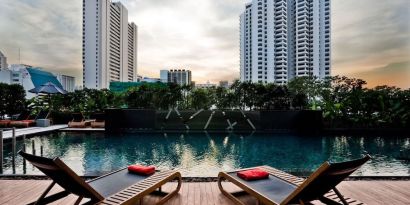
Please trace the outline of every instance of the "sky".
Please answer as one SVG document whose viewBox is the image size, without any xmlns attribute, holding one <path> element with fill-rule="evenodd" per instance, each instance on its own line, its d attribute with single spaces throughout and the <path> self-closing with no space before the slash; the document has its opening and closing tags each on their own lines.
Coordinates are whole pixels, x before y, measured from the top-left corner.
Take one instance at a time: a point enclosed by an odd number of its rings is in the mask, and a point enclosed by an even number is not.
<svg viewBox="0 0 410 205">
<path fill-rule="evenodd" d="M 239 16 L 247 0 L 119 0 L 128 8 L 129 20 L 134 22 L 139 26 L 138 46 L 138 74 L 151 77 L 159 77 L 159 70 L 164 69 L 184 68 L 192 70 L 193 80 L 200 84 L 208 81 L 216 83 L 220 80 L 233 80 L 239 78 Z M 370 87 L 386 84 L 403 88 L 410 88 L 410 0 L 332 0 L 332 74 L 365 79 Z M 8 64 L 21 63 L 42 67 L 51 71 L 75 76 L 78 84 L 82 84 L 82 0 L 0 0 L 0 49 L 8 58 Z"/>
</svg>

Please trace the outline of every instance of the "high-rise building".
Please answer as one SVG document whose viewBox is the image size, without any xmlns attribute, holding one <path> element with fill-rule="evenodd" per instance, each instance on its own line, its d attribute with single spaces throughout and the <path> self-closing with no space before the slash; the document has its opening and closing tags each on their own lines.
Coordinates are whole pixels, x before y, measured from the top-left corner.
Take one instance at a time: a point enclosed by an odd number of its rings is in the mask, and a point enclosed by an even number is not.
<svg viewBox="0 0 410 205">
<path fill-rule="evenodd" d="M 0 70 L 7 69 L 8 69 L 7 58 L 0 50 Z"/>
<path fill-rule="evenodd" d="M 111 0 L 83 0 L 83 81 L 84 87 L 99 89 L 109 87 L 109 83 L 114 81 L 127 82 L 136 81 L 137 65 L 137 26 L 133 23 L 128 23 L 128 10 L 119 2 L 111 2 Z"/>
<path fill-rule="evenodd" d="M 160 72 L 160 76 L 161 82 L 167 83 L 175 83 L 181 85 L 191 85 L 192 83 L 192 75 L 190 70 L 180 69 L 174 69 L 176 70 L 171 70 L 169 71 L 165 70 L 161 70 Z M 167 79 L 166 82 L 165 81 L 165 79 Z"/>
<path fill-rule="evenodd" d="M 331 41 L 330 33 L 331 29 L 330 18 L 330 0 L 252 0 L 252 2 L 245 5 L 245 10 L 240 16 L 240 80 L 253 82 L 285 84 L 292 78 L 302 76 L 315 76 L 323 78 L 331 75 L 330 55 Z"/>
</svg>

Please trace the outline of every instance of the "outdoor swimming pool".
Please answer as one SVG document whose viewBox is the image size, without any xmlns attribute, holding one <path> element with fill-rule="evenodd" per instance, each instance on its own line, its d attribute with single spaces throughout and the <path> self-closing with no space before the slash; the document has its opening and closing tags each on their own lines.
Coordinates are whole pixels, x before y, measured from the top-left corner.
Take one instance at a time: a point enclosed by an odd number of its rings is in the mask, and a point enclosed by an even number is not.
<svg viewBox="0 0 410 205">
<path fill-rule="evenodd" d="M 47 135 L 26 139 L 25 144 L 27 153 L 32 153 L 32 142 L 35 142 L 36 155 L 40 155 L 40 146 L 43 146 L 43 156 L 52 157 L 58 156 L 76 172 L 81 175 L 97 175 L 118 169 L 131 164 L 139 164 L 154 165 L 160 169 L 180 169 L 184 176 L 217 176 L 218 171 L 261 165 L 269 165 L 283 170 L 297 172 L 310 172 L 316 169 L 320 164 L 329 159 L 335 162 L 357 158 L 367 153 L 374 158 L 354 174 L 362 176 L 410 176 L 410 162 L 409 158 L 410 142 L 410 137 L 375 137 L 319 136 L 299 136 L 287 134 L 257 134 L 249 135 L 204 133 L 200 134 L 156 134 L 136 133 L 130 134 L 74 133 L 58 132 Z M 6 143 L 3 174 L 42 174 L 28 163 L 24 164 L 20 155 L 15 160 L 15 165 L 13 169 L 11 143 Z M 23 143 L 20 139 L 17 143 L 17 150 L 22 149 Z"/>
</svg>

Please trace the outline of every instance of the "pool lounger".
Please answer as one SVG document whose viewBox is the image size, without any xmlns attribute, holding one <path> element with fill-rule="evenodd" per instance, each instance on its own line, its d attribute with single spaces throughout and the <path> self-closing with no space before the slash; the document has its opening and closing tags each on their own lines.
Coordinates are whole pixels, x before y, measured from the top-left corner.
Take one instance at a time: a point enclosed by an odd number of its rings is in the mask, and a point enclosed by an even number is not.
<svg viewBox="0 0 410 205">
<path fill-rule="evenodd" d="M 10 124 L 16 122 L 26 120 L 30 117 L 30 111 L 25 110 L 21 112 L 18 116 L 16 120 L 0 120 L 0 127 L 3 128 L 11 127 Z"/>
<path fill-rule="evenodd" d="M 218 176 L 218 184 L 219 188 L 223 194 L 238 204 L 244 205 L 235 195 L 245 192 L 255 197 L 260 202 L 265 205 L 286 204 L 309 204 L 310 201 L 319 200 L 326 204 L 341 204 L 345 205 L 350 204 L 363 204 L 363 203 L 353 199 L 342 196 L 336 188 L 336 186 L 370 159 L 370 155 L 366 155 L 364 158 L 346 162 L 336 163 L 332 163 L 326 162 L 323 164 L 305 180 L 303 179 L 268 166 L 264 166 L 244 169 L 231 172 L 220 172 Z M 246 181 L 238 177 L 237 172 L 245 170 L 253 169 L 255 168 L 259 168 L 269 173 L 270 175 L 268 179 L 252 181 Z M 242 192 L 236 193 L 230 193 L 223 189 L 222 182 L 224 179 L 231 182 L 243 190 Z"/>
<path fill-rule="evenodd" d="M 96 119 L 95 120 L 91 122 L 91 128 L 105 128 L 105 114 L 103 113 L 95 113 L 94 115 L 93 113 L 92 119 Z"/>
<path fill-rule="evenodd" d="M 85 119 L 82 113 L 72 113 L 72 117 L 73 119 L 68 123 L 68 127 L 71 128 L 85 128 L 91 126 L 91 124 L 92 120 L 85 120 Z"/>
<path fill-rule="evenodd" d="M 127 168 L 121 169 L 91 180 L 85 181 L 81 178 L 64 163 L 58 157 L 53 159 L 36 156 L 20 151 L 20 155 L 53 180 L 51 184 L 39 198 L 36 202 L 30 204 L 47 204 L 65 197 L 70 194 L 78 195 L 78 198 L 75 204 L 80 204 L 83 198 L 91 199 L 84 204 L 135 204 L 145 196 L 154 192 L 158 189 L 163 198 L 156 204 L 162 204 L 179 192 L 181 185 L 181 173 L 174 171 L 158 171 L 150 176 L 145 176 L 129 173 Z M 161 191 L 161 186 L 173 180 L 177 180 L 178 184 L 175 190 L 169 193 L 165 193 Z M 56 183 L 64 189 L 64 191 L 47 196 L 48 193 Z"/>
<path fill-rule="evenodd" d="M 50 111 L 48 110 L 41 110 L 34 118 L 25 120 L 18 121 L 14 121 L 10 122 L 9 126 L 12 127 L 22 128 L 26 128 L 37 125 L 36 124 L 36 120 L 43 119 L 48 119 L 50 114 Z"/>
</svg>

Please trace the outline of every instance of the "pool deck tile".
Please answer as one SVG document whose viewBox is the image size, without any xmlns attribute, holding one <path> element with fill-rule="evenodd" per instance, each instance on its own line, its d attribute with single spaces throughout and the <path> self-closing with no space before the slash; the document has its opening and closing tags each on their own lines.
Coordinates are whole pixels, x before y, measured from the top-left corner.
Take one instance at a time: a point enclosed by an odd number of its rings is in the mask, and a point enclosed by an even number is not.
<svg viewBox="0 0 410 205">
<path fill-rule="evenodd" d="M 346 181 L 341 183 L 338 187 L 341 192 L 345 195 L 363 202 L 370 205 L 393 204 L 398 205 L 410 204 L 410 181 L 403 181 L 373 180 L 371 181 Z M 234 205 L 230 200 L 223 195 L 219 190 L 216 182 L 204 182 L 200 183 L 188 182 L 183 184 L 179 194 L 169 200 L 165 205 Z M 15 205 L 22 204 L 26 204 L 35 200 L 51 182 L 47 180 L 0 180 L 0 204 L 11 204 Z M 77 200 L 75 196 L 71 195 L 52 204 L 73 204 Z M 159 197 L 153 196 L 148 196 L 143 199 L 143 205 L 154 205 L 159 199 Z M 246 205 L 257 205 L 256 200 L 250 196 L 242 196 L 241 199 Z M 225 182 L 224 186 L 229 191 L 239 191 L 232 183 Z M 176 186 L 176 183 L 168 183 L 163 188 L 164 191 L 170 190 Z M 58 186 L 51 191 L 54 192 L 61 190 Z M 313 204 L 322 204 L 318 202 L 313 202 Z"/>
</svg>

